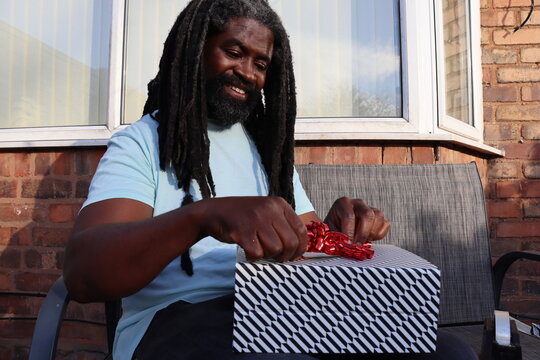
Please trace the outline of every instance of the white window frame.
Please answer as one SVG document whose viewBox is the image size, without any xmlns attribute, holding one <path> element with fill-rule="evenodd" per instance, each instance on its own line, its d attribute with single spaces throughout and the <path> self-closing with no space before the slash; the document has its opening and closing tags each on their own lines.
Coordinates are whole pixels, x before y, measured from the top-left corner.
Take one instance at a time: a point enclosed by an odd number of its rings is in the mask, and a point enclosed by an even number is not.
<svg viewBox="0 0 540 360">
<path fill-rule="evenodd" d="M 480 7 L 479 0 L 470 0 L 472 74 L 473 105 L 473 127 L 454 119 L 450 119 L 442 113 L 441 98 L 444 102 L 444 87 L 441 50 L 442 28 L 438 13 L 441 0 L 400 0 L 400 21 L 402 61 L 402 118 L 298 118 L 294 134 L 297 140 L 395 140 L 442 141 L 456 143 L 487 153 L 502 154 L 499 150 L 483 144 L 480 50 Z M 106 124 L 101 126 L 56 127 L 5 129 L 0 130 L 0 148 L 29 147 L 81 146 L 104 145 L 113 133 L 125 127 L 121 125 L 122 107 L 122 84 L 124 73 L 123 63 L 125 48 L 124 41 L 127 5 L 125 0 L 112 0 L 112 14 Z"/>
</svg>

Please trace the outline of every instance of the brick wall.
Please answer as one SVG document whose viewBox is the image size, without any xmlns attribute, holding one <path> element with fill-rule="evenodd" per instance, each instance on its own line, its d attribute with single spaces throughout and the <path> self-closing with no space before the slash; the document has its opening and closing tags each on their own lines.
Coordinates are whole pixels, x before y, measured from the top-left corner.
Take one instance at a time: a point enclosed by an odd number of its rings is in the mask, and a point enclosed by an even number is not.
<svg viewBox="0 0 540 360">
<path fill-rule="evenodd" d="M 74 219 L 87 194 L 88 185 L 103 149 L 87 150 L 60 150 L 56 152 L 43 151 L 31 152 L 24 151 L 10 152 L 0 152 L 0 359 L 26 359 L 35 319 L 44 296 L 52 284 L 62 273 L 64 250 Z M 70 302 L 66 318 L 78 321 L 66 321 L 62 329 L 60 348 L 62 354 L 72 353 L 83 348 L 86 359 L 103 358 L 105 346 L 105 330 L 102 325 L 104 318 L 101 303 L 82 306 Z"/>
<path fill-rule="evenodd" d="M 32 151 L 0 152 L 0 359 L 26 359 L 35 319 L 46 292 L 62 271 L 64 249 L 74 218 L 86 196 L 89 183 L 104 149 L 70 149 L 54 151 Z M 433 144 L 402 142 L 391 143 L 373 142 L 352 143 L 326 143 L 324 147 L 319 143 L 300 143 L 295 150 L 297 163 L 340 164 L 411 164 L 462 163 L 477 161 L 483 180 L 487 179 L 487 161 L 477 157 L 475 153 L 458 147 Z M 102 359 L 106 351 L 106 334 L 102 304 L 79 305 L 72 302 L 69 306 L 60 337 L 58 359 Z"/>
<path fill-rule="evenodd" d="M 438 144 L 405 142 L 299 143 L 296 149 L 297 163 L 342 164 L 416 164 L 477 162 L 486 189 L 494 259 L 509 250 L 528 249 L 540 250 L 540 61 L 540 11 L 536 11 L 527 27 L 514 34 L 510 31 L 524 16 L 530 0 L 481 0 L 485 131 L 485 140 L 492 145 L 506 150 L 507 156 L 502 159 L 489 160 L 463 148 Z M 45 151 L 0 151 L 0 359 L 26 359 L 36 314 L 46 291 L 61 273 L 64 247 L 75 215 L 85 198 L 88 184 L 103 148 Z M 60 358 L 101 359 L 106 349 L 103 311 L 100 304 L 80 306 L 71 302 L 63 327 L 59 346 Z M 540 315 L 540 265 L 522 262 L 513 266 L 505 288 L 505 305 L 513 311 Z"/>
<path fill-rule="evenodd" d="M 483 77 L 484 91 L 485 139 L 488 144 L 506 150 L 505 158 L 490 161 L 488 175 L 489 192 L 488 211 L 490 216 L 493 258 L 507 251 L 526 249 L 540 250 L 540 27 L 540 12 L 537 8 L 526 26 L 514 34 L 512 29 L 524 20 L 529 10 L 530 0 L 482 0 L 481 5 Z M 504 290 L 504 306 L 513 312 L 540 315 L 540 263 L 522 262 L 512 266 Z"/>
</svg>

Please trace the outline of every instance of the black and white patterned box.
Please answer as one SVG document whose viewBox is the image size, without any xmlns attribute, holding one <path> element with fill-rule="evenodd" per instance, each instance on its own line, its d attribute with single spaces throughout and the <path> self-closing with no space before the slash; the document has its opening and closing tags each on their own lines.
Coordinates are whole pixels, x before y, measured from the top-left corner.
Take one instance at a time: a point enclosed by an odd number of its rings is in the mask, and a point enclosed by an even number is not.
<svg viewBox="0 0 540 360">
<path fill-rule="evenodd" d="M 236 269 L 233 342 L 233 349 L 238 352 L 275 353 L 420 353 L 435 351 L 440 287 L 440 272 L 437 267 L 416 255 L 392 245 L 374 245 L 375 255 L 371 260 L 359 261 L 338 257 L 322 257 L 286 263 L 279 263 L 263 260 L 252 262 L 246 261 L 244 254 L 240 250 Z"/>
</svg>

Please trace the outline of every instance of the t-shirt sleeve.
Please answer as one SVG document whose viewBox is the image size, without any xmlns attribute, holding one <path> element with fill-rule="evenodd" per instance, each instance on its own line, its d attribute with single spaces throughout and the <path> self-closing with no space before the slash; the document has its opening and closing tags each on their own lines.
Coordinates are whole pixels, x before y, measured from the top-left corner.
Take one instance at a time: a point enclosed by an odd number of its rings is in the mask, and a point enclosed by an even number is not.
<svg viewBox="0 0 540 360">
<path fill-rule="evenodd" d="M 156 185 L 156 149 L 152 149 L 154 145 L 151 132 L 144 128 L 141 130 L 139 125 L 139 129 L 130 129 L 113 135 L 108 144 L 107 149 L 99 164 L 90 186 L 88 198 L 83 207 L 99 201 L 116 198 L 125 198 L 140 201 L 154 208 Z"/>
<path fill-rule="evenodd" d="M 305 191 L 302 185 L 298 174 L 295 168 L 294 170 L 293 177 L 293 184 L 295 200 L 295 210 L 298 215 L 304 214 L 315 210 Z"/>
</svg>

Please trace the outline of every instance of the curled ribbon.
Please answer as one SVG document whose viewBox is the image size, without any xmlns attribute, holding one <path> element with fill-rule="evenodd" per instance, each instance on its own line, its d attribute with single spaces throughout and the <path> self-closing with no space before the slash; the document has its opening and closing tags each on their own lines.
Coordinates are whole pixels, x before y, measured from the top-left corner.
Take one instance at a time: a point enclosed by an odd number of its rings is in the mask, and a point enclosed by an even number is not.
<svg viewBox="0 0 540 360">
<path fill-rule="evenodd" d="M 371 243 L 359 244 L 353 244 L 349 242 L 349 237 L 343 233 L 330 231 L 328 225 L 322 222 L 313 222 L 306 226 L 308 231 L 308 245 L 307 252 L 313 252 L 324 253 L 330 255 L 337 255 L 360 260 L 370 259 L 374 256 L 374 251 L 371 247 Z"/>
</svg>

